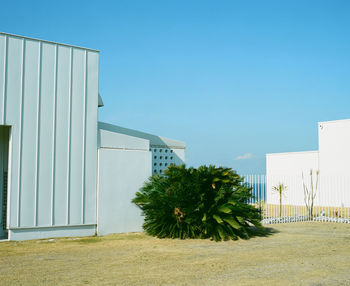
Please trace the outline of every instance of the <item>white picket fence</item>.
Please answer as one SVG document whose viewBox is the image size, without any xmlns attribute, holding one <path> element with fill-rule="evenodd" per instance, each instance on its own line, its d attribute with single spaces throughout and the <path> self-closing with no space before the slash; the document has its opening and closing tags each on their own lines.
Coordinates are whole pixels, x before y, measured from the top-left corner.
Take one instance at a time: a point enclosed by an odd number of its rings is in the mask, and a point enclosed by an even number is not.
<svg viewBox="0 0 350 286">
<path fill-rule="evenodd" d="M 244 175 L 244 181 L 252 190 L 254 197 L 249 203 L 255 204 L 261 208 L 263 217 L 262 223 L 267 224 L 308 221 L 350 223 L 350 177 L 338 176 L 323 176 L 314 174 L 312 176 L 312 185 L 310 174 L 304 174 L 304 180 L 301 175 L 287 176 Z M 305 201 L 306 195 L 305 190 L 310 192 L 313 187 L 313 206 L 307 207 Z M 282 184 L 287 187 L 282 194 L 282 204 L 280 204 L 280 194 L 272 189 L 277 185 Z"/>
</svg>

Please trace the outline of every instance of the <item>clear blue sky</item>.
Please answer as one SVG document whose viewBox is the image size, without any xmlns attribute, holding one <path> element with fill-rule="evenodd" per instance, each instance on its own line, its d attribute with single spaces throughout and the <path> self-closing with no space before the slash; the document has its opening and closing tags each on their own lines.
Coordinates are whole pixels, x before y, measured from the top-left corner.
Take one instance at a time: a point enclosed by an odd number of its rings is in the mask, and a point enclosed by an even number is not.
<svg viewBox="0 0 350 286">
<path fill-rule="evenodd" d="M 100 50 L 100 89 L 105 105 L 100 111 L 100 120 L 187 142 L 187 165 L 215 164 L 232 167 L 242 173 L 265 173 L 265 153 L 292 151 L 313 150 L 318 148 L 317 121 L 350 118 L 350 1 L 304 1 L 259 0 L 253 1 L 187 0 L 131 1 L 1 1 L 0 31 L 82 46 Z"/>
</svg>

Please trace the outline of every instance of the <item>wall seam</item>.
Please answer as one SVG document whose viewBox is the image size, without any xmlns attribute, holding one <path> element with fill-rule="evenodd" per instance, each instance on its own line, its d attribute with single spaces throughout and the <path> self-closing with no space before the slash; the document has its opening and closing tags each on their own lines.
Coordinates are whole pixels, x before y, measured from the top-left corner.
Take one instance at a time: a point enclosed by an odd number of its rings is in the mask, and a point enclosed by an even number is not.
<svg viewBox="0 0 350 286">
<path fill-rule="evenodd" d="M 86 186 L 85 182 L 86 174 L 86 165 L 85 167 L 86 161 L 86 122 L 87 94 L 87 76 L 88 71 L 87 66 L 87 53 L 85 50 L 84 67 L 84 88 L 83 109 L 83 139 L 82 166 L 82 191 L 81 212 L 81 223 L 84 224 L 85 222 L 85 186 Z"/>
<path fill-rule="evenodd" d="M 67 199 L 66 220 L 66 224 L 69 225 L 70 223 L 70 193 L 71 177 L 70 173 L 71 173 L 70 166 L 71 168 L 71 132 L 72 110 L 72 93 L 73 71 L 73 48 L 70 48 L 70 64 L 69 85 L 69 104 L 68 108 L 69 112 L 68 117 L 68 139 L 67 170 Z"/>
<path fill-rule="evenodd" d="M 41 100 L 41 89 L 42 67 L 42 45 L 41 41 L 39 45 L 39 49 L 38 76 L 38 84 L 37 103 L 37 107 L 36 128 L 36 149 L 35 176 L 35 196 L 34 205 L 35 203 L 34 210 L 35 208 L 34 225 L 37 226 L 38 224 L 38 184 L 39 170 L 40 148 L 39 150 L 40 143 L 39 139 L 40 135 L 40 122 Z"/>
<path fill-rule="evenodd" d="M 5 40 L 4 59 L 4 68 L 3 72 L 4 76 L 3 86 L 2 105 L 2 124 L 5 125 L 5 114 L 6 110 L 5 106 L 6 104 L 6 100 L 7 92 L 6 94 L 7 84 L 7 77 L 8 53 L 8 36 L 5 36 Z"/>
<path fill-rule="evenodd" d="M 57 125 L 56 127 L 57 121 L 57 83 L 58 61 L 58 45 L 56 45 L 55 48 L 55 59 L 54 80 L 54 90 L 53 111 L 53 125 L 52 146 L 52 165 L 51 184 L 52 182 L 51 191 L 51 225 L 55 224 L 54 216 L 55 210 L 55 176 L 56 154 L 56 131 Z"/>
</svg>

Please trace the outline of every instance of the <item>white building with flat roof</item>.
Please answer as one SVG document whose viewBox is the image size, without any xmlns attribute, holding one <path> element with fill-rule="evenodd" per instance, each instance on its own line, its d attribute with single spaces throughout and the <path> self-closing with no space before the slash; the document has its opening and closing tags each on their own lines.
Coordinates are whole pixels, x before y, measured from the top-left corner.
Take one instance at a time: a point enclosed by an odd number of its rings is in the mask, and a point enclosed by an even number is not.
<svg viewBox="0 0 350 286">
<path fill-rule="evenodd" d="M 310 170 L 313 170 L 314 186 L 316 183 L 316 171 L 319 171 L 319 187 L 315 199 L 316 204 L 323 206 L 350 206 L 350 118 L 344 120 L 340 120 L 321 122 L 318 123 L 318 135 L 319 149 L 314 151 L 298 152 L 278 153 L 266 154 L 267 198 L 267 203 L 278 204 L 279 195 L 272 191 L 272 187 L 280 183 L 287 185 L 287 189 L 284 200 L 285 204 L 291 204 L 304 205 L 304 196 L 303 181 L 310 189 Z M 302 178 L 303 173 L 304 179 Z"/>
</svg>

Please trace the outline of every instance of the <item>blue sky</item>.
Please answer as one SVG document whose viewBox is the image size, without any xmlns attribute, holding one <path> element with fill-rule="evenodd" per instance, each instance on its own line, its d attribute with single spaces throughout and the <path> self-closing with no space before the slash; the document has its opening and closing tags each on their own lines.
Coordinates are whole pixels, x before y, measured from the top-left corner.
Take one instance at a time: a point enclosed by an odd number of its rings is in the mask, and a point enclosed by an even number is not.
<svg viewBox="0 0 350 286">
<path fill-rule="evenodd" d="M 11 1 L 1 2 L 0 31 L 87 47 L 100 50 L 100 89 L 105 105 L 100 111 L 100 120 L 187 142 L 187 165 L 211 164 L 229 166 L 241 173 L 265 173 L 265 153 L 292 151 L 314 150 L 318 148 L 317 121 L 323 121 L 350 118 L 350 1 L 323 0 L 307 1 L 263 1 L 178 0 L 140 1 Z"/>
</svg>

